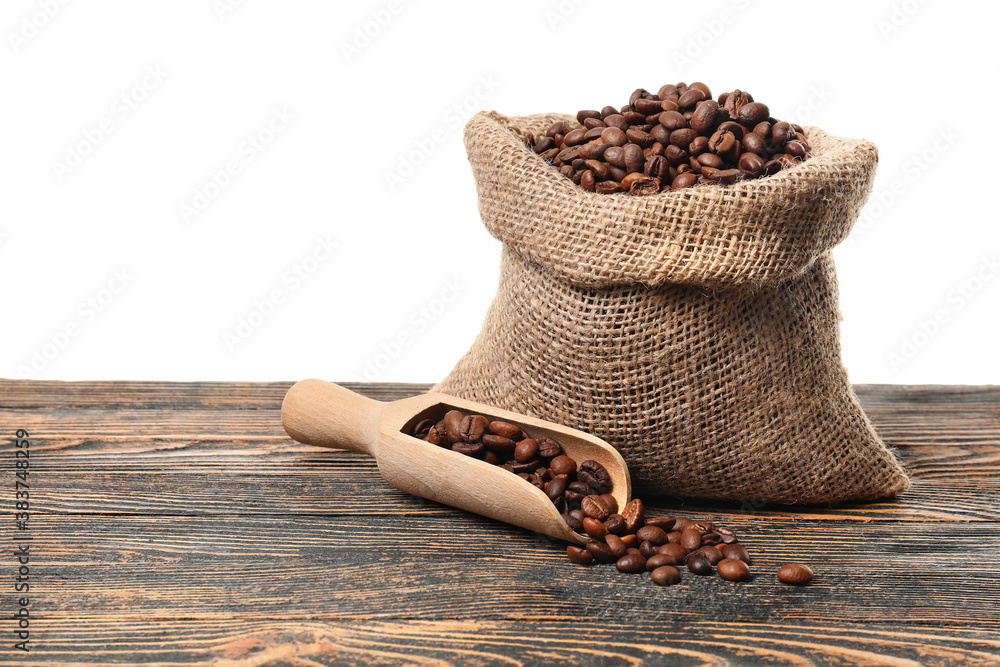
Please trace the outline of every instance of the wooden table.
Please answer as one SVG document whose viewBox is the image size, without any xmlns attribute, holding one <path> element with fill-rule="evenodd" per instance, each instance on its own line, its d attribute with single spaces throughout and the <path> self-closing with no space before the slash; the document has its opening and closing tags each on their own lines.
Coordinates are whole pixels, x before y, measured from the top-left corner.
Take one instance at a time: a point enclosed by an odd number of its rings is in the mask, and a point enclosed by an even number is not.
<svg viewBox="0 0 1000 667">
<path fill-rule="evenodd" d="M 743 585 L 685 573 L 679 586 L 659 589 L 644 575 L 623 575 L 610 566 L 582 568 L 566 560 L 563 547 L 538 535 L 397 492 L 382 481 L 372 460 L 353 453 L 305 447 L 290 440 L 280 427 L 279 408 L 288 384 L 39 382 L 0 381 L 2 544 L 0 551 L 0 664 L 113 663 L 304 665 L 356 663 L 514 665 L 561 664 L 1000 665 L 1000 387 L 858 386 L 863 406 L 915 476 L 913 489 L 898 501 L 840 508 L 757 507 L 660 499 L 652 511 L 715 519 L 738 530 L 756 559 L 754 580 Z M 19 566 L 14 551 L 27 535 L 30 540 L 30 655 L 15 650 L 17 600 L 11 586 Z M 15 529 L 15 430 L 30 434 L 30 523 L 27 532 Z M 789 561 L 807 561 L 818 573 L 813 585 L 796 589 L 775 582 L 776 566 Z M 426 385 L 354 385 L 355 390 L 386 401 L 426 389 Z"/>
</svg>

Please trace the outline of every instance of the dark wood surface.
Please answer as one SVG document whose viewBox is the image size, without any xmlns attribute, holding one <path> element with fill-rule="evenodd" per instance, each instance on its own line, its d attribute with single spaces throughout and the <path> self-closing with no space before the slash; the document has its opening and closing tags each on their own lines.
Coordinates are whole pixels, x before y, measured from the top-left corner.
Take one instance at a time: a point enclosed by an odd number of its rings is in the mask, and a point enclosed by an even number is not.
<svg viewBox="0 0 1000 667">
<path fill-rule="evenodd" d="M 538 535 L 397 492 L 382 481 L 373 461 L 357 454 L 298 445 L 283 434 L 279 406 L 288 384 L 42 382 L 0 381 L 0 522 L 0 664 L 212 664 L 227 665 L 419 664 L 530 665 L 543 664 L 1000 665 L 1000 387 L 860 386 L 858 396 L 885 440 L 897 449 L 914 477 L 913 489 L 897 501 L 836 508 L 695 502 L 674 498 L 647 499 L 657 512 L 714 519 L 737 529 L 756 560 L 753 581 L 739 584 L 685 574 L 681 585 L 659 589 L 644 575 L 623 575 L 610 566 L 581 568 L 566 561 L 563 546 Z M 31 433 L 31 654 L 15 651 L 15 559 L 13 437 L 18 428 Z M 776 566 L 789 561 L 808 562 L 818 574 L 812 586 L 792 589 L 775 581 Z M 382 401 L 426 390 L 426 385 L 346 385 Z"/>
</svg>

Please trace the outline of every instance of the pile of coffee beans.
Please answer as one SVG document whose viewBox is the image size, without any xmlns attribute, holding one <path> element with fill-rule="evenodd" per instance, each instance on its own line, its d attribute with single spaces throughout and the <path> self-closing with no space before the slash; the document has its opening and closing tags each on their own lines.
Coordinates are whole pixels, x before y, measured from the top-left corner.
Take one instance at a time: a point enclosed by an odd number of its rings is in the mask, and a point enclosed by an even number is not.
<svg viewBox="0 0 1000 667">
<path fill-rule="evenodd" d="M 502 421 L 492 421 L 483 415 L 467 415 L 457 410 L 451 410 L 438 422 L 425 419 L 416 424 L 411 434 L 432 444 L 480 459 L 516 474 L 546 493 L 572 530 L 580 531 L 582 515 L 573 516 L 585 507 L 606 517 L 617 510 L 617 503 L 611 494 L 612 481 L 608 471 L 598 462 L 590 460 L 579 463 L 564 453 L 560 444 L 549 437 L 531 438 L 516 425 Z"/>
<path fill-rule="evenodd" d="M 546 493 L 571 529 L 591 538 L 584 547 L 567 546 L 567 557 L 576 564 L 614 563 L 619 571 L 626 573 L 650 572 L 650 579 L 659 586 L 680 583 L 680 567 L 685 566 L 694 575 L 710 575 L 714 568 L 721 578 L 731 581 L 747 581 L 750 577 L 751 557 L 732 529 L 682 517 L 646 516 L 642 500 L 633 498 L 619 513 L 618 501 L 612 496 L 613 482 L 609 473 L 600 463 L 590 460 L 579 463 L 564 453 L 560 444 L 549 437 L 532 438 L 517 425 L 451 409 L 440 421 L 425 419 L 415 425 L 409 434 L 437 446 L 480 459 L 514 473 Z M 790 564 L 778 570 L 779 581 L 795 585 L 803 585 L 812 580 L 812 572 L 806 565 Z"/>
<path fill-rule="evenodd" d="M 618 109 L 609 105 L 600 110 L 582 110 L 577 113 L 577 125 L 562 121 L 555 122 L 541 139 L 527 136 L 526 144 L 586 191 L 607 194 L 626 192 L 636 195 L 650 195 L 666 190 L 677 190 L 705 183 L 724 184 L 771 175 L 809 158 L 810 147 L 801 126 L 773 118 L 767 105 L 755 101 L 749 93 L 740 90 L 724 93 L 715 101 L 708 86 L 701 82 L 683 83 L 663 85 L 655 95 L 641 88 L 633 92 L 627 104 Z"/>
</svg>

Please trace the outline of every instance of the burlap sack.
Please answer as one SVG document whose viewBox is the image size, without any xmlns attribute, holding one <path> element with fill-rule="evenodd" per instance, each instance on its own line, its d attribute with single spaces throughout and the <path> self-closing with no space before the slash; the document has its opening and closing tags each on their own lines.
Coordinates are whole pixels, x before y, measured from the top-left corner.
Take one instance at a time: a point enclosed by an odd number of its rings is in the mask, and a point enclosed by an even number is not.
<svg viewBox="0 0 1000 667">
<path fill-rule="evenodd" d="M 724 186 L 709 186 L 645 196 L 588 194 L 527 148 L 521 140 L 527 131 L 540 136 L 553 121 L 570 117 L 551 114 L 509 118 L 493 112 L 477 114 L 466 126 L 465 142 L 477 185 L 481 217 L 490 233 L 503 242 L 500 285 L 476 342 L 436 390 L 572 426 L 604 438 L 623 453 L 639 492 L 744 500 L 815 503 L 867 500 L 896 495 L 908 487 L 908 478 L 860 408 L 840 359 L 837 282 L 830 250 L 847 236 L 870 192 L 877 163 L 877 148 L 868 141 L 833 137 L 814 127 L 806 130 L 814 157 L 804 163 L 766 178 Z"/>
</svg>

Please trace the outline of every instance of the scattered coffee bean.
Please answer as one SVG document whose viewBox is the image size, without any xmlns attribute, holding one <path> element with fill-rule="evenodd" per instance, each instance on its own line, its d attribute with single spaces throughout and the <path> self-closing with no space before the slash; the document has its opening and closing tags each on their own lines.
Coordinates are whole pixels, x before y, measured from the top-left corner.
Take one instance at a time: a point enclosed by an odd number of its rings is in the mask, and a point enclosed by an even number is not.
<svg viewBox="0 0 1000 667">
<path fill-rule="evenodd" d="M 572 562 L 581 565 L 590 565 L 593 561 L 593 557 L 590 552 L 583 548 L 572 545 L 567 547 L 567 555 Z"/>
<path fill-rule="evenodd" d="M 720 577 L 729 581 L 747 581 L 750 577 L 750 571 L 748 565 L 741 560 L 726 558 L 717 563 L 717 571 Z"/>
<path fill-rule="evenodd" d="M 811 568 L 803 564 L 795 563 L 784 565 L 777 570 L 777 579 L 783 583 L 800 586 L 811 582 L 813 578 L 813 572 Z"/>
<path fill-rule="evenodd" d="M 629 549 L 620 538 L 612 534 L 608 534 L 605 539 L 605 542 L 612 554 L 617 558 L 623 557 Z"/>
<path fill-rule="evenodd" d="M 686 562 L 688 568 L 693 574 L 700 575 L 709 575 L 712 571 L 712 566 L 709 560 L 703 555 L 699 553 L 692 553 L 687 557 Z"/>
<path fill-rule="evenodd" d="M 663 85 L 656 94 L 640 89 L 633 92 L 628 105 L 619 110 L 607 105 L 602 111 L 582 110 L 577 113 L 577 125 L 561 121 L 554 123 L 537 141 L 531 136 L 526 142 L 534 151 L 587 191 L 603 194 L 622 192 L 643 196 L 710 183 L 725 185 L 770 175 L 810 158 L 809 146 L 800 127 L 772 119 L 767 105 L 754 101 L 750 94 L 740 90 L 724 93 L 714 101 L 709 87 L 700 81 L 687 85 L 683 83 Z"/>
<path fill-rule="evenodd" d="M 626 573 L 637 573 L 645 571 L 646 567 L 646 559 L 638 552 L 633 554 L 626 554 L 616 561 L 616 566 L 619 571 Z"/>
<path fill-rule="evenodd" d="M 588 517 L 602 521 L 609 516 L 608 508 L 600 496 L 594 495 L 584 496 L 581 502 L 581 508 Z"/>
<path fill-rule="evenodd" d="M 668 565 L 659 567 L 652 571 L 650 577 L 655 584 L 662 586 L 673 585 L 680 582 L 680 573 L 676 568 Z"/>
<path fill-rule="evenodd" d="M 749 565 L 752 564 L 752 560 L 749 554 L 743 545 L 739 544 L 732 543 L 728 544 L 725 544 L 719 549 L 725 558 L 736 559 L 740 560 Z"/>
<path fill-rule="evenodd" d="M 703 546 L 697 551 L 706 557 L 709 561 L 711 565 L 715 566 L 725 558 L 719 549 L 711 546 Z"/>
</svg>

